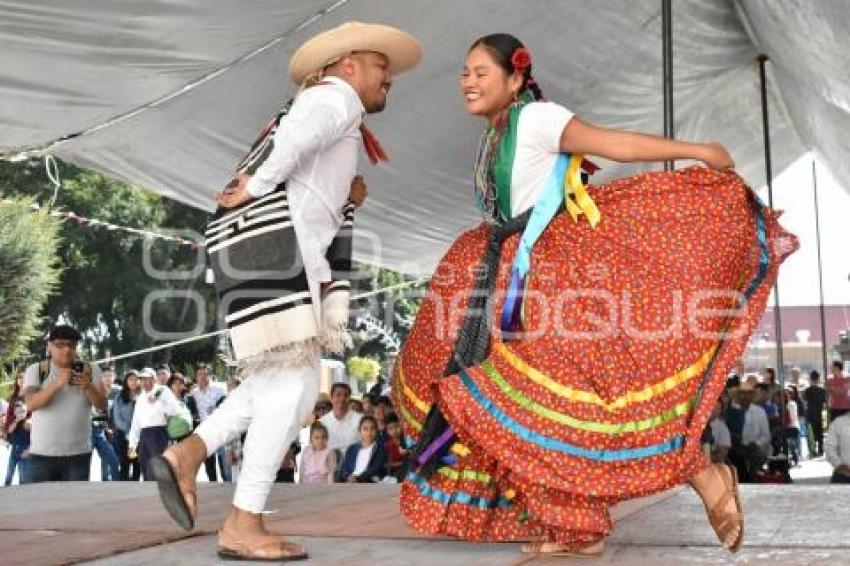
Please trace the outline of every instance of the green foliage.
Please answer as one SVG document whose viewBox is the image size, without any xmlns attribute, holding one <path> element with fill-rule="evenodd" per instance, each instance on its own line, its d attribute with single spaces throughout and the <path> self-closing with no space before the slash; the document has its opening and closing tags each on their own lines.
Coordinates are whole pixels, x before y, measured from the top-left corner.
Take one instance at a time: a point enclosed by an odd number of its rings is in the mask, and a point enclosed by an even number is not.
<svg viewBox="0 0 850 566">
<path fill-rule="evenodd" d="M 30 341 L 38 335 L 41 325 L 40 312 L 50 293 L 55 289 L 59 274 L 57 266 L 57 247 L 60 222 L 45 211 L 33 211 L 31 199 L 4 199 L 0 204 L 0 364 L 4 364 L 24 354 Z"/>
<path fill-rule="evenodd" d="M 349 375 L 355 378 L 359 382 L 364 383 L 376 379 L 381 371 L 381 363 L 375 359 L 363 357 L 355 356 L 348 359 L 346 363 L 346 368 Z"/>
<path fill-rule="evenodd" d="M 144 298 L 157 291 L 168 293 L 169 298 L 153 302 L 149 322 L 154 329 L 171 332 L 190 331 L 199 326 L 202 333 L 215 329 L 215 313 L 217 305 L 212 287 L 204 283 L 203 274 L 187 279 L 173 279 L 151 276 L 145 268 L 143 260 L 146 243 L 143 238 L 128 233 L 81 225 L 72 219 L 62 225 L 59 255 L 63 276 L 57 293 L 50 297 L 45 307 L 46 318 L 51 322 L 61 318 L 76 326 L 85 336 L 83 347 L 87 356 L 102 356 L 108 353 L 119 354 L 160 344 L 146 332 L 143 317 Z M 63 164 L 61 170 L 63 185 L 55 204 L 56 209 L 125 226 L 157 232 L 172 228 L 200 230 L 208 214 L 94 172 Z M 27 195 L 44 205 L 50 201 L 54 191 L 39 160 L 20 163 L 0 163 L 0 191 L 8 195 Z M 193 365 L 198 360 L 212 361 L 216 350 L 215 339 L 210 339 L 174 349 L 127 360 L 126 367 L 138 367 L 168 361 L 179 366 Z M 150 264 L 158 270 L 171 272 L 175 270 L 190 271 L 201 253 L 177 244 L 158 239 L 148 242 Z M 186 290 L 198 292 L 203 298 L 202 313 L 185 295 Z M 30 352 L 41 352 L 41 343 L 30 343 Z"/>
</svg>

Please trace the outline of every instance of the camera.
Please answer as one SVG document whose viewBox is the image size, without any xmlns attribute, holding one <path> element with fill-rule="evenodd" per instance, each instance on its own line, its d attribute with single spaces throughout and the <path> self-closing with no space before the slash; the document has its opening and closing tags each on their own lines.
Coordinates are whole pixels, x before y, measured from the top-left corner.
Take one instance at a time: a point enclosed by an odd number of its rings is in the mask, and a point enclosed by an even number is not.
<svg viewBox="0 0 850 566">
<path fill-rule="evenodd" d="M 72 385 L 79 385 L 79 377 L 83 372 L 85 368 L 84 362 L 78 360 L 72 363 L 71 368 L 72 376 L 69 382 Z"/>
</svg>

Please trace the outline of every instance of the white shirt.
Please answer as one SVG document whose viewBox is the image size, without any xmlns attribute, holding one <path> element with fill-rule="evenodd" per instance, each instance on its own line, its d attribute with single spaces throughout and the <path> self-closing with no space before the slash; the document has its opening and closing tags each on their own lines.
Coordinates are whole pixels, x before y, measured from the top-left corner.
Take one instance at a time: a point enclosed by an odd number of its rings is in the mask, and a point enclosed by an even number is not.
<svg viewBox="0 0 850 566">
<path fill-rule="evenodd" d="M 533 207 L 551 175 L 555 163 L 560 152 L 560 139 L 564 129 L 574 115 L 571 111 L 562 106 L 552 102 L 533 102 L 528 104 L 521 110 L 517 128 L 516 153 L 511 178 L 511 210 L 514 217 Z"/>
<path fill-rule="evenodd" d="M 210 383 L 204 390 L 196 386 L 190 393 L 195 400 L 199 417 L 202 422 L 214 411 L 220 399 L 225 396 L 225 392 L 220 388 Z"/>
<path fill-rule="evenodd" d="M 742 435 L 742 443 L 746 445 L 754 443 L 766 451 L 769 451 L 771 443 L 771 437 L 769 423 L 766 413 L 763 408 L 754 403 L 752 403 L 745 415 L 745 420 Z"/>
<path fill-rule="evenodd" d="M 323 282 L 331 280 L 331 269 L 324 255 L 342 224 L 342 209 L 348 200 L 352 180 L 356 174 L 358 151 L 362 141 L 360 128 L 365 110 L 359 96 L 347 82 L 335 77 L 328 77 L 323 80 L 328 83 L 308 88 L 297 97 L 290 111 L 281 121 L 274 138 L 274 147 L 268 158 L 257 170 L 247 185 L 248 192 L 257 198 L 269 193 L 281 182 L 287 181 L 288 200 L 291 216 L 308 277 L 314 281 Z"/>
<path fill-rule="evenodd" d="M 142 391 L 136 400 L 131 427 L 128 437 L 128 446 L 136 450 L 140 438 L 141 430 L 145 428 L 160 426 L 166 426 L 168 417 L 182 414 L 180 403 L 168 387 L 156 384 L 149 392 Z"/>
<path fill-rule="evenodd" d="M 845 414 L 834 420 L 830 425 L 827 434 L 824 446 L 827 461 L 834 467 L 842 465 L 850 465 L 850 414 Z"/>
<path fill-rule="evenodd" d="M 711 420 L 710 424 L 713 438 L 712 449 L 719 447 L 724 447 L 731 448 L 732 445 L 730 432 L 726 424 L 719 418 Z"/>
<path fill-rule="evenodd" d="M 786 410 L 790 424 L 787 427 L 800 429 L 799 418 L 797 404 L 794 400 L 788 400 Z"/>
<path fill-rule="evenodd" d="M 322 423 L 328 430 L 329 435 L 328 446 L 332 449 L 344 449 L 353 444 L 359 442 L 359 425 L 363 415 L 350 409 L 342 420 L 338 420 L 335 416 L 333 412 L 328 413 L 320 419 Z"/>
<path fill-rule="evenodd" d="M 351 475 L 360 476 L 365 472 L 367 468 L 376 444 L 374 441 L 371 445 L 365 448 L 361 446 L 358 453 L 354 470 Z"/>
</svg>

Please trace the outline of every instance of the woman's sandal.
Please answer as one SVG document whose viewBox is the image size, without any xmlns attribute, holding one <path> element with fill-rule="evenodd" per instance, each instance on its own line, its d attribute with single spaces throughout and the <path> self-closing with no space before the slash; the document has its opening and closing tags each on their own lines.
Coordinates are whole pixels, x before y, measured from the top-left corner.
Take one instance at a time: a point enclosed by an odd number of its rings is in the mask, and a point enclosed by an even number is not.
<svg viewBox="0 0 850 566">
<path fill-rule="evenodd" d="M 743 539 L 744 529 L 743 512 L 739 497 L 737 469 L 732 466 L 725 466 L 730 472 L 732 480 L 731 486 L 725 474 L 721 474 L 722 480 L 726 489 L 721 497 L 707 510 L 709 521 L 720 541 L 730 552 L 735 553 L 740 549 Z M 728 546 L 724 543 L 726 537 L 737 527 L 739 527 L 738 535 L 732 545 Z M 724 508 L 733 497 L 738 512 L 732 514 Z"/>
<path fill-rule="evenodd" d="M 264 562 L 280 562 L 304 560 L 308 558 L 307 552 L 301 545 L 280 541 L 273 541 L 261 546 L 253 548 L 243 542 L 234 540 L 225 545 L 219 542 L 217 549 L 218 557 L 224 560 L 257 561 Z M 221 539 L 221 533 L 218 538 Z"/>
<path fill-rule="evenodd" d="M 563 544 L 552 542 L 540 541 L 526 544 L 522 546 L 522 552 L 526 554 L 531 554 L 560 557 L 591 558 L 597 558 L 603 555 L 604 550 L 604 546 L 601 541 L 597 541 L 588 543 L 568 544 Z"/>
</svg>

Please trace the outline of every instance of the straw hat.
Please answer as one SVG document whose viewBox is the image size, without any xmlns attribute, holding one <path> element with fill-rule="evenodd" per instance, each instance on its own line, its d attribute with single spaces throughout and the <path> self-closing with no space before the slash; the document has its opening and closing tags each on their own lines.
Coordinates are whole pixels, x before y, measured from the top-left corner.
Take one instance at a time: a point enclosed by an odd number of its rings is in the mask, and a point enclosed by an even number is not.
<svg viewBox="0 0 850 566">
<path fill-rule="evenodd" d="M 381 53 L 389 59 L 389 72 L 394 75 L 402 73 L 414 67 L 421 58 L 421 47 L 414 37 L 398 29 L 386 25 L 355 22 L 348 22 L 337 27 L 314 36 L 299 47 L 290 60 L 289 71 L 290 79 L 299 86 L 312 74 L 322 69 L 344 56 L 356 51 L 368 51 Z"/>
</svg>

